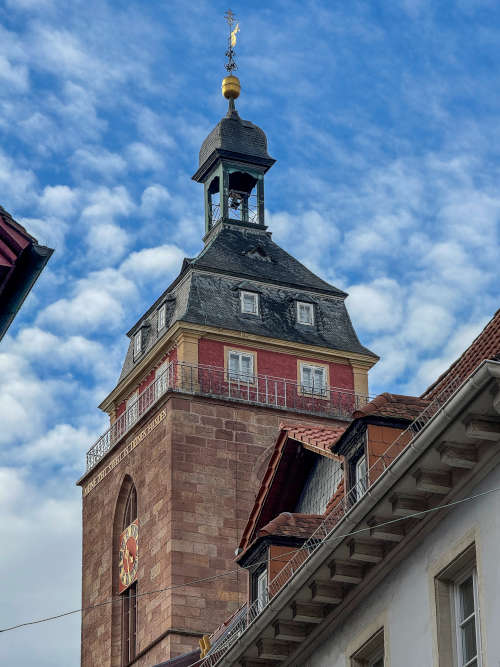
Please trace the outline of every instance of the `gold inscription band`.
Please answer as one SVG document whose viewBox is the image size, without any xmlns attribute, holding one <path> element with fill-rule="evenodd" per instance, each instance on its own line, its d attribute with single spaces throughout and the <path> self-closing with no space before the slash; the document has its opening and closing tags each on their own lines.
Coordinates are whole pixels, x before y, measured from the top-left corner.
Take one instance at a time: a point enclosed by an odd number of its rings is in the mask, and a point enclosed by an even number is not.
<svg viewBox="0 0 500 667">
<path fill-rule="evenodd" d="M 151 433 L 166 416 L 166 410 L 161 410 L 155 417 L 132 441 L 128 443 L 124 449 L 103 468 L 98 475 L 91 480 L 83 489 L 83 497 L 87 496 L 120 462 L 139 444 Z"/>
</svg>

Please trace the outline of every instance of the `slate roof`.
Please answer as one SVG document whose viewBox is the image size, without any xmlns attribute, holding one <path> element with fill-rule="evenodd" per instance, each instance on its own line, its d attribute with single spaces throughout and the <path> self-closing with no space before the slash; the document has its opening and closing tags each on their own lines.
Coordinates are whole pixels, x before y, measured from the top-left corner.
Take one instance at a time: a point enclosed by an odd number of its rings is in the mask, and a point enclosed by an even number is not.
<svg viewBox="0 0 500 667">
<path fill-rule="evenodd" d="M 3 337 L 27 295 L 53 252 L 53 249 L 38 244 L 37 240 L 4 209 L 0 205 L 0 339 Z"/>
<path fill-rule="evenodd" d="M 227 115 L 221 119 L 202 144 L 199 155 L 199 162 L 200 168 L 217 149 L 246 155 L 267 160 L 272 160 L 267 151 L 267 139 L 263 130 L 251 122 L 241 119 L 237 111 L 230 106 Z"/>
<path fill-rule="evenodd" d="M 437 379 L 434 383 L 430 385 L 422 395 L 422 397 L 430 400 L 442 391 L 450 381 L 458 379 L 461 382 L 465 381 L 472 373 L 479 364 L 486 359 L 498 359 L 500 354 L 500 308 L 472 343 L 450 367 L 442 374 Z"/>
<path fill-rule="evenodd" d="M 320 346 L 369 356 L 378 359 L 375 354 L 360 344 L 349 317 L 344 301 L 346 294 L 319 278 L 272 241 L 270 233 L 264 232 L 258 233 L 229 225 L 222 225 L 218 232 L 198 256 L 192 260 L 185 260 L 181 274 L 128 333 L 131 338 L 139 328 L 143 327 L 143 354 L 147 352 L 175 322 L 180 321 L 217 327 L 295 342 Z M 260 311 L 258 316 L 240 313 L 239 289 L 253 289 L 260 294 Z M 315 310 L 315 323 L 313 327 L 296 323 L 296 300 L 313 302 Z M 133 346 L 131 341 L 119 380 L 127 376 L 134 366 Z M 157 308 L 167 300 L 166 328 L 157 332 Z"/>
<path fill-rule="evenodd" d="M 422 398 L 388 393 L 382 393 L 354 413 L 353 414 L 354 419 L 358 418 L 371 416 L 384 417 L 412 421 L 428 406 L 429 401 Z"/>
</svg>

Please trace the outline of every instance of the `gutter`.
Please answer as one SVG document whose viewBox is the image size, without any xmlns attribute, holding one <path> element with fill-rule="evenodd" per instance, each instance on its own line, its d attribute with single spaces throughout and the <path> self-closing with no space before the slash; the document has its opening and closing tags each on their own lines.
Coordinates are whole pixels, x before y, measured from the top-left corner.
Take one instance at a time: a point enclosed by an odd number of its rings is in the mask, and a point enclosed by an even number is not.
<svg viewBox="0 0 500 667">
<path fill-rule="evenodd" d="M 330 535 L 316 551 L 312 553 L 297 572 L 275 596 L 261 614 L 241 636 L 237 642 L 221 659 L 217 664 L 221 667 L 234 665 L 240 655 L 245 651 L 257 640 L 258 636 L 268 628 L 279 612 L 292 602 L 297 593 L 306 586 L 313 572 L 317 571 L 331 555 L 332 550 L 342 542 L 345 534 L 353 531 L 372 509 L 374 504 L 381 500 L 390 490 L 396 482 L 436 440 L 444 429 L 452 423 L 480 391 L 492 380 L 500 381 L 500 362 L 485 360 L 477 368 L 413 439 L 408 446 L 382 474 L 362 498 L 335 527 Z M 500 405 L 500 387 L 495 394 L 495 404 Z"/>
</svg>

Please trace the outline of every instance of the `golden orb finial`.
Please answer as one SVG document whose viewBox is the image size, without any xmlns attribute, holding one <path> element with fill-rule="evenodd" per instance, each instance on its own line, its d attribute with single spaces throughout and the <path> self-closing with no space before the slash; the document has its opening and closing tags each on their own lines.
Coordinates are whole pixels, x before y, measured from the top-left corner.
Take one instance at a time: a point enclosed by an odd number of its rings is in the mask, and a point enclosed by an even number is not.
<svg viewBox="0 0 500 667">
<path fill-rule="evenodd" d="M 222 81 L 222 92 L 223 96 L 227 99 L 235 99 L 239 97 L 241 89 L 240 81 L 235 75 L 231 74 L 225 77 Z"/>
</svg>

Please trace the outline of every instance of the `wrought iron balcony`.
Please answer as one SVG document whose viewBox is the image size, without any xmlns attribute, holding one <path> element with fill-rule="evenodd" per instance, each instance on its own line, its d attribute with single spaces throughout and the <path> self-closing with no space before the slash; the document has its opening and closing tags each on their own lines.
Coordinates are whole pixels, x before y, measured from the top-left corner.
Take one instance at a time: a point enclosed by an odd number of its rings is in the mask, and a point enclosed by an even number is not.
<svg viewBox="0 0 500 667">
<path fill-rule="evenodd" d="M 137 399 L 88 450 L 86 460 L 86 471 L 91 470 L 125 435 L 144 414 L 168 391 L 187 393 L 262 406 L 323 417 L 349 419 L 354 411 L 360 408 L 370 400 L 368 396 L 357 394 L 351 390 L 315 384 L 298 384 L 287 379 L 263 375 L 247 375 L 212 366 L 192 365 L 181 362 L 172 362 L 160 376 L 138 395 Z"/>
</svg>

